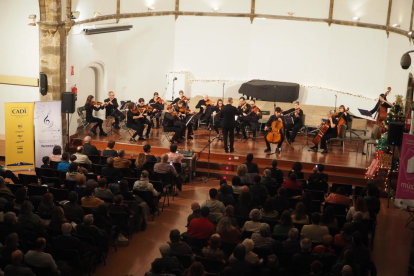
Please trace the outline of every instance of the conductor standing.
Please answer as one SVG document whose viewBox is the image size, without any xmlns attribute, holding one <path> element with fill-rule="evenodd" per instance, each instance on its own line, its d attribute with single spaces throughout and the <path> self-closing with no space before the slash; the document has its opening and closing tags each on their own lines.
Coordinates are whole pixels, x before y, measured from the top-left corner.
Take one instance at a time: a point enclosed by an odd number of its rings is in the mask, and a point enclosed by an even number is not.
<svg viewBox="0 0 414 276">
<path fill-rule="evenodd" d="M 224 140 L 224 144 L 225 152 L 227 153 L 229 152 L 228 143 L 228 135 L 230 139 L 230 152 L 234 152 L 234 129 L 236 125 L 236 123 L 235 116 L 239 115 L 239 112 L 236 107 L 232 106 L 233 100 L 233 98 L 229 97 L 227 101 L 227 104 L 224 106 L 219 114 L 220 118 L 222 118 L 222 131 Z"/>
</svg>

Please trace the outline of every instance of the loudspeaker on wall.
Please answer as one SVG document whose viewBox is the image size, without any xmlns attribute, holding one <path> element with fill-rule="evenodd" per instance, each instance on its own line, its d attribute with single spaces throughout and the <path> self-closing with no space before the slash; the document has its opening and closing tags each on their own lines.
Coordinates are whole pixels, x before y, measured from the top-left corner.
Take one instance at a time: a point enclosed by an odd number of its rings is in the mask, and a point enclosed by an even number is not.
<svg viewBox="0 0 414 276">
<path fill-rule="evenodd" d="M 45 73 L 41 72 L 40 71 L 39 78 L 39 84 L 40 92 L 44 97 L 47 94 L 48 90 L 48 86 L 47 75 Z"/>
<path fill-rule="evenodd" d="M 74 92 L 64 92 L 62 93 L 61 104 L 61 112 L 64 113 L 74 113 L 75 111 L 75 100 L 76 96 Z"/>
<path fill-rule="evenodd" d="M 390 122 L 388 128 L 388 137 L 387 141 L 388 145 L 392 145 L 400 147 L 402 143 L 403 133 L 404 127 L 404 123 L 402 122 Z"/>
</svg>

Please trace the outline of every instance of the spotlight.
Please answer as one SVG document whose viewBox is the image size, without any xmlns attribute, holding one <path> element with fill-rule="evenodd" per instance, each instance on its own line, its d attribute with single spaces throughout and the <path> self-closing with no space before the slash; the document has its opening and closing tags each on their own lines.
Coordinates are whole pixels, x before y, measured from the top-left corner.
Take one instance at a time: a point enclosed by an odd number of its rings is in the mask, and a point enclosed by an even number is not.
<svg viewBox="0 0 414 276">
<path fill-rule="evenodd" d="M 356 16 L 352 18 L 354 21 L 359 21 L 360 19 L 360 18 Z"/>
<path fill-rule="evenodd" d="M 402 68 L 402 69 L 406 70 L 410 67 L 411 63 L 411 58 L 409 54 L 407 53 L 409 52 L 406 53 L 401 57 L 400 64 Z"/>
<path fill-rule="evenodd" d="M 392 27 L 399 28 L 400 26 L 400 25 L 396 23 L 392 25 Z"/>
<path fill-rule="evenodd" d="M 72 12 L 71 13 L 71 19 L 76 20 L 74 19 L 79 19 L 80 15 L 80 12 L 78 11 L 74 11 Z"/>
<path fill-rule="evenodd" d="M 94 16 L 95 18 L 99 16 L 101 16 L 103 15 L 99 12 L 94 12 Z"/>
<path fill-rule="evenodd" d="M 155 10 L 155 7 L 151 7 L 153 6 L 149 7 L 148 6 L 148 11 L 152 11 Z"/>
<path fill-rule="evenodd" d="M 410 35 L 411 36 L 413 32 L 411 31 L 407 33 L 409 34 L 407 35 Z"/>
<path fill-rule="evenodd" d="M 27 25 L 32 26 L 36 26 L 36 15 L 32 14 L 33 15 L 29 15 L 28 19 L 32 19 L 34 21 L 32 22 Z"/>
<path fill-rule="evenodd" d="M 220 10 L 219 7 L 213 7 L 213 11 L 216 12 Z"/>
</svg>

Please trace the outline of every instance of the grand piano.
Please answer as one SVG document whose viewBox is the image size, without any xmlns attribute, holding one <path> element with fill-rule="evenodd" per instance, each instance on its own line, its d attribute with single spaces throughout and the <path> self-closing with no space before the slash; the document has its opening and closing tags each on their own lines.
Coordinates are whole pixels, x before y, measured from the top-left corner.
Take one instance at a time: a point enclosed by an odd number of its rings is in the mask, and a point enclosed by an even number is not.
<svg viewBox="0 0 414 276">
<path fill-rule="evenodd" d="M 258 80 L 252 80 L 242 84 L 239 90 L 239 93 L 249 97 L 259 100 L 277 102 L 293 102 L 297 100 L 299 96 L 299 91 L 300 85 L 296 83 L 291 83 L 274 81 Z"/>
</svg>

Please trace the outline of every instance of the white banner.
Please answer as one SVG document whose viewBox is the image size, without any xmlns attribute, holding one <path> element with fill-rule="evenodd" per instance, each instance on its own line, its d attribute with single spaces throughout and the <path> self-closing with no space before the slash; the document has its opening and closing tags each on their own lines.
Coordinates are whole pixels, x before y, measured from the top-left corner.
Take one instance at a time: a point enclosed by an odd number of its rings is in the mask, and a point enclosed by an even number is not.
<svg viewBox="0 0 414 276">
<path fill-rule="evenodd" d="M 34 120 L 35 132 L 35 163 L 36 167 L 40 167 L 43 163 L 42 161 L 42 157 L 52 155 L 54 145 L 58 145 L 62 147 L 62 131 L 61 108 L 61 101 L 50 101 L 48 102 L 35 102 Z M 63 148 L 62 151 L 63 154 Z"/>
</svg>

